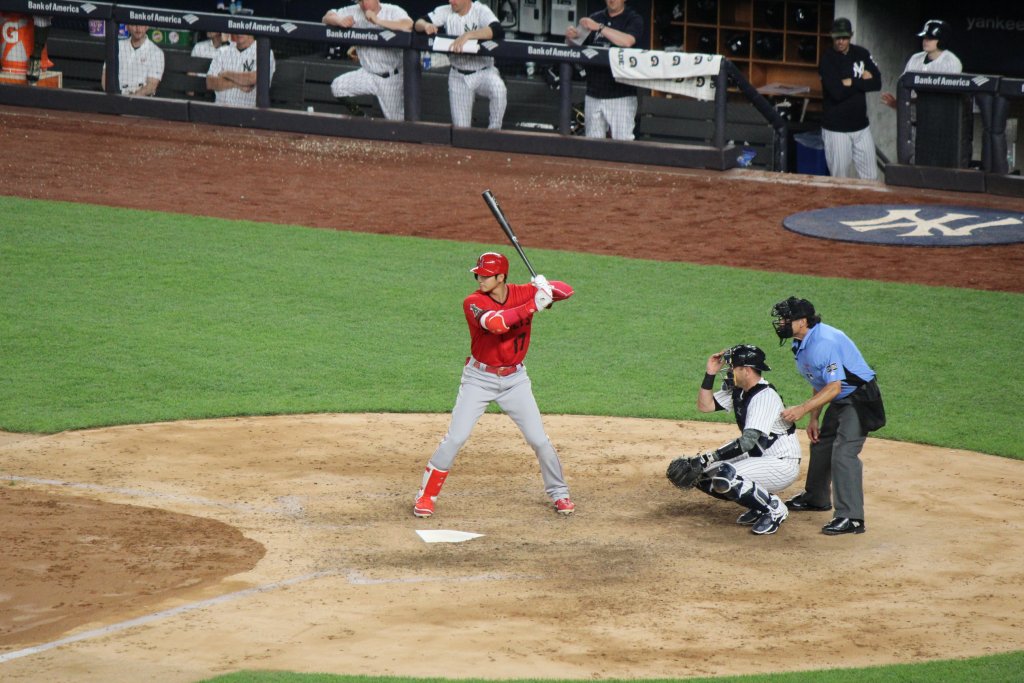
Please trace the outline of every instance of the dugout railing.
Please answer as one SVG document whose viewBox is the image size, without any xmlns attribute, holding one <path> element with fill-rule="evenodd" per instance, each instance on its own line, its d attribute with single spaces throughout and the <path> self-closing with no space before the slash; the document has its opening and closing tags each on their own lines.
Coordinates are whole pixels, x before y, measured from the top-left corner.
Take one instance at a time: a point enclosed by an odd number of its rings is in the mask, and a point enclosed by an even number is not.
<svg viewBox="0 0 1024 683">
<path fill-rule="evenodd" d="M 787 123 L 726 59 L 714 82 L 715 96 L 709 134 L 693 137 L 700 142 L 685 144 L 652 139 L 631 141 L 595 140 L 573 135 L 575 110 L 573 69 L 608 65 L 608 49 L 577 48 L 561 44 L 518 41 L 484 41 L 481 52 L 505 62 L 551 64 L 558 70 L 557 99 L 558 123 L 551 132 L 512 130 L 493 131 L 480 128 L 456 128 L 446 123 L 422 122 L 424 75 L 421 68 L 421 54 L 431 50 L 433 39 L 417 33 L 335 28 L 316 23 L 153 8 L 77 0 L 0 0 L 1 11 L 25 14 L 41 14 L 73 20 L 104 22 L 103 57 L 110 73 L 117 73 L 119 23 L 142 24 L 169 30 L 212 31 L 253 34 L 257 39 L 257 106 L 251 109 L 217 106 L 203 96 L 184 98 L 165 95 L 174 88 L 165 87 L 154 98 L 120 96 L 116 77 L 107 80 L 106 93 L 68 88 L 55 89 L 9 85 L 0 86 L 0 103 L 48 108 L 146 116 L 172 120 L 270 129 L 314 134 L 451 145 L 457 147 L 509 152 L 534 153 L 636 163 L 724 170 L 736 166 L 740 149 L 731 143 L 728 128 L 728 87 L 731 83 L 749 100 L 775 138 L 768 169 L 786 171 Z M 274 38 L 325 45 L 384 47 L 403 50 L 406 120 L 402 122 L 278 108 L 272 100 L 269 67 L 271 43 Z M 196 85 L 201 82 L 178 69 L 170 75 L 175 82 Z M 285 60 L 276 60 L 280 74 Z"/>
<path fill-rule="evenodd" d="M 1024 97 L 1024 80 L 993 75 L 963 73 L 958 74 L 904 73 L 897 82 L 897 163 L 885 165 L 886 184 L 1020 196 L 1024 196 L 1024 178 L 1012 174 L 1008 164 L 1006 131 L 1009 111 L 1009 99 Z M 976 103 L 982 126 L 981 141 L 972 141 L 973 118 L 971 112 Z M 981 142 L 980 167 L 971 167 L 972 145 Z"/>
</svg>

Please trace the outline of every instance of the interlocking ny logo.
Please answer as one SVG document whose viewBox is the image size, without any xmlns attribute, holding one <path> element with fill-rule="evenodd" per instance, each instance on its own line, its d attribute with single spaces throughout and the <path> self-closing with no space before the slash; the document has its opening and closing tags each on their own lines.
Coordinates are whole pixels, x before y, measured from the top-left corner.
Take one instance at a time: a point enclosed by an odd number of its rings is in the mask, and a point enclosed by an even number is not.
<svg viewBox="0 0 1024 683">
<path fill-rule="evenodd" d="M 866 232 L 880 230 L 893 230 L 903 228 L 911 228 L 909 232 L 900 233 L 900 237 L 927 237 L 934 233 L 947 237 L 963 237 L 972 235 L 973 231 L 989 228 L 1024 224 L 1020 219 L 1010 217 L 1001 219 L 963 224 L 953 227 L 949 224 L 978 218 L 977 215 L 962 213 L 949 213 L 933 218 L 919 218 L 920 209 L 889 209 L 883 217 L 864 220 L 839 221 L 857 232 Z"/>
<path fill-rule="evenodd" d="M 1024 212 L 963 205 L 874 204 L 870 205 L 852 205 L 807 211 L 790 215 L 783 220 L 784 227 L 794 232 L 815 237 L 853 242 L 915 246 L 962 246 L 1024 243 Z"/>
</svg>

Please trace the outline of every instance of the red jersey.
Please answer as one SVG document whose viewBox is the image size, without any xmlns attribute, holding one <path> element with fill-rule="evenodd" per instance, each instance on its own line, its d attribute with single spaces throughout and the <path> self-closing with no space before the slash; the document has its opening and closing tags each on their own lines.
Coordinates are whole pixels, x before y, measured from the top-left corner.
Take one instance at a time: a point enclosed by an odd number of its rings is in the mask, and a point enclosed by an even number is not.
<svg viewBox="0 0 1024 683">
<path fill-rule="evenodd" d="M 463 306 L 471 337 L 471 354 L 477 361 L 492 366 L 512 366 L 523 362 L 528 350 L 533 316 L 537 309 L 533 299 L 537 289 L 531 284 L 507 284 L 508 296 L 503 304 L 478 290 L 464 299 Z M 564 282 L 551 281 L 553 300 L 558 301 L 569 298 L 574 293 L 572 288 Z"/>
</svg>

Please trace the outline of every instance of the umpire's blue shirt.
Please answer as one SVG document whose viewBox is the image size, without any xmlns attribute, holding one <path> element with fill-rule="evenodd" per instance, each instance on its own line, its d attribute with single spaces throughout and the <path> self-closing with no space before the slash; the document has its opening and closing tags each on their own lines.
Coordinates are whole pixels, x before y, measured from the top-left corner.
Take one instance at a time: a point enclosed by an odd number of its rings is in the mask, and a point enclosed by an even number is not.
<svg viewBox="0 0 1024 683">
<path fill-rule="evenodd" d="M 792 345 L 798 370 L 812 386 L 816 394 L 833 381 L 841 381 L 841 390 L 836 399 L 844 398 L 855 390 L 857 386 L 848 383 L 847 373 L 851 373 L 866 383 L 875 377 L 875 373 L 868 365 L 853 341 L 842 330 L 820 323 L 809 329 L 803 340 L 794 340 Z"/>
</svg>

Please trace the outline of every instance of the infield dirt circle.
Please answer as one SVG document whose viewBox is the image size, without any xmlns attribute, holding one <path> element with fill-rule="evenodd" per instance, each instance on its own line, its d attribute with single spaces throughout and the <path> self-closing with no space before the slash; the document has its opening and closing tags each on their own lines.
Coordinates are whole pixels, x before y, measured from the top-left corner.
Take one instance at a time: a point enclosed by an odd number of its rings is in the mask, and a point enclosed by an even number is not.
<svg viewBox="0 0 1024 683">
<path fill-rule="evenodd" d="M 0 679 L 14 681 L 192 681 L 238 669 L 495 678 L 648 678 L 796 670 L 964 657 L 1022 649 L 1018 609 L 1024 598 L 1024 463 L 975 453 L 870 439 L 864 449 L 867 534 L 830 538 L 818 533 L 829 513 L 794 513 L 775 536 L 758 538 L 733 522 L 740 508 L 674 489 L 663 476 L 670 458 L 732 438 L 734 426 L 676 421 L 545 415 L 545 427 L 559 449 L 578 510 L 571 518 L 556 516 L 542 493 L 536 460 L 508 418 L 486 414 L 457 461 L 432 519 L 416 520 L 409 511 L 423 465 L 447 427 L 448 415 L 386 414 L 241 418 L 121 427 L 46 435 L 0 434 L 0 609 Z M 25 196 L 335 228 L 481 241 L 480 226 L 498 230 L 478 195 L 487 184 L 537 247 L 831 275 L 825 256 L 845 262 L 855 277 L 1024 292 L 1024 246 L 929 249 L 829 243 L 785 232 L 780 221 L 790 213 L 838 204 L 920 202 L 1019 208 L 1019 199 L 896 190 L 880 185 L 734 171 L 723 174 L 214 128 L 142 120 L 0 108 L 5 192 Z M 484 534 L 464 544 L 426 544 L 414 532 L 441 528 Z M 245 181 L 226 189 L 224 179 L 242 176 Z M 757 243 L 752 253 L 730 247 Z"/>
</svg>

